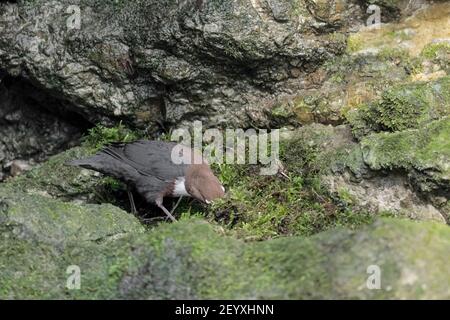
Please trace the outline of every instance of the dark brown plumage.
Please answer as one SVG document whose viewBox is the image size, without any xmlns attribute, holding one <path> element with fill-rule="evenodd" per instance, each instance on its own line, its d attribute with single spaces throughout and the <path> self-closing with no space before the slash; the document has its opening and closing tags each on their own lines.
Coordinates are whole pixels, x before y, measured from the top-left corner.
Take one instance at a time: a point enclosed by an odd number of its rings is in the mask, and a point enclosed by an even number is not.
<svg viewBox="0 0 450 320">
<path fill-rule="evenodd" d="M 224 196 L 224 188 L 213 173 L 205 159 L 197 152 L 188 147 L 171 142 L 140 140 L 129 144 L 114 144 L 105 148 L 93 156 L 88 158 L 69 162 L 68 165 L 78 166 L 97 171 L 116 178 L 135 188 L 146 200 L 159 206 L 171 219 L 175 220 L 172 214 L 162 204 L 164 197 L 175 197 L 190 196 L 202 202 L 207 203 Z M 184 163 L 174 160 L 173 154 L 178 159 L 182 159 Z"/>
</svg>

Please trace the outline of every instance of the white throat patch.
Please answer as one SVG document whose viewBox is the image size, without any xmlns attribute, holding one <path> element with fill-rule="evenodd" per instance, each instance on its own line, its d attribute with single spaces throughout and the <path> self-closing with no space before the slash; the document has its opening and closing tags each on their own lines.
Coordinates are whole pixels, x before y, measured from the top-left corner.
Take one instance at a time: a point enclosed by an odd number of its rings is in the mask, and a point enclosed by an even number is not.
<svg viewBox="0 0 450 320">
<path fill-rule="evenodd" d="M 175 180 L 173 195 L 174 196 L 178 197 L 181 196 L 186 196 L 190 197 L 190 195 L 187 191 L 185 185 L 185 179 L 184 177 L 180 177 Z"/>
</svg>

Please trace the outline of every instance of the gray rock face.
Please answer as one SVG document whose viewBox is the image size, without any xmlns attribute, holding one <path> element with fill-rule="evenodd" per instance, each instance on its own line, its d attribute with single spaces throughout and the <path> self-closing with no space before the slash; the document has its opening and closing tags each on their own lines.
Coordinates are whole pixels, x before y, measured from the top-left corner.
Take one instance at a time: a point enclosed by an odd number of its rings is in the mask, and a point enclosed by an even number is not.
<svg viewBox="0 0 450 320">
<path fill-rule="evenodd" d="M 183 124 L 199 119 L 209 126 L 225 124 L 246 127 L 253 125 L 267 126 L 266 111 L 274 94 L 295 90 L 309 86 L 305 75 L 320 66 L 322 62 L 343 51 L 345 46 L 345 36 L 335 35 L 351 25 L 359 24 L 362 9 L 350 1 L 302 2 L 286 0 L 218 1 L 183 1 L 167 0 L 106 2 L 91 0 L 69 1 L 39 1 L 0 4 L 0 68 L 11 75 L 23 77 L 36 83 L 56 97 L 70 102 L 89 121 L 125 119 L 138 127 L 154 127 L 160 122 Z"/>
</svg>

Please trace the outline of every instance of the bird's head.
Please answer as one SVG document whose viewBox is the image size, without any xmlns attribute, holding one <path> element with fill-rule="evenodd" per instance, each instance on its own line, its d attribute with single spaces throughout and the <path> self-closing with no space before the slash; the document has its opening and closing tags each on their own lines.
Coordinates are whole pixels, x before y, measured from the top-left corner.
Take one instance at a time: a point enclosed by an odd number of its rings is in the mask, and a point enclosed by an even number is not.
<svg viewBox="0 0 450 320">
<path fill-rule="evenodd" d="M 189 194 L 194 198 L 204 203 L 208 204 L 212 203 L 215 199 L 222 198 L 225 194 L 225 190 L 223 186 L 207 164 L 194 164 L 189 167 L 186 176 L 186 189 Z"/>
</svg>

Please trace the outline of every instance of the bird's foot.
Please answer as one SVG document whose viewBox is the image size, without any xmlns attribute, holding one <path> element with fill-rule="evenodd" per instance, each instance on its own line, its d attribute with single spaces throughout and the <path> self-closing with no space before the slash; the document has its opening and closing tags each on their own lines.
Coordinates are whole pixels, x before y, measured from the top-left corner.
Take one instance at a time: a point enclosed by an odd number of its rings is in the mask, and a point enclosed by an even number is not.
<svg viewBox="0 0 450 320">
<path fill-rule="evenodd" d="M 183 198 L 183 196 L 180 196 L 178 200 L 174 206 L 173 207 L 171 211 L 169 212 L 173 215 L 174 212 L 179 205 L 181 201 Z"/>
<path fill-rule="evenodd" d="M 162 200 L 158 200 L 157 199 L 156 204 L 167 216 L 169 218 L 173 221 L 171 222 L 176 222 L 176 220 L 174 216 L 173 217 L 172 213 L 167 210 L 162 203 Z"/>
</svg>

